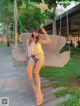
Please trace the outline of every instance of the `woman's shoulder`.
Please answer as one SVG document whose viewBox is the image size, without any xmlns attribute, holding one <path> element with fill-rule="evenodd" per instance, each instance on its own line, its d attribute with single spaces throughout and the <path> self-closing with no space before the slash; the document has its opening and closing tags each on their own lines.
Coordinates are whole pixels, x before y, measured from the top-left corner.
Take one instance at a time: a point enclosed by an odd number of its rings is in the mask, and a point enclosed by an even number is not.
<svg viewBox="0 0 80 106">
<path fill-rule="evenodd" d="M 42 44 L 42 39 L 39 39 L 38 42 L 40 44 Z"/>
<path fill-rule="evenodd" d="M 43 45 L 41 43 L 41 39 L 39 39 L 37 43 L 39 45 Z"/>
</svg>

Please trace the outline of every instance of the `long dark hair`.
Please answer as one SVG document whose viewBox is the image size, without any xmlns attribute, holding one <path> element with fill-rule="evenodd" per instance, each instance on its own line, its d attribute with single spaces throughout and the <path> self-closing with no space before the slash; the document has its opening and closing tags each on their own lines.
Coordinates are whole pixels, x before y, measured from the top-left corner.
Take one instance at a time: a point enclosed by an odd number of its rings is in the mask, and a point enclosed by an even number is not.
<svg viewBox="0 0 80 106">
<path fill-rule="evenodd" d="M 41 29 L 35 28 L 34 29 L 32 33 L 31 38 L 35 38 L 34 37 L 34 33 L 39 33 L 39 37 L 38 35 L 36 38 L 35 44 L 36 43 L 39 41 L 40 34 L 42 33 Z M 30 45 L 31 43 L 31 39 L 30 40 Z"/>
</svg>

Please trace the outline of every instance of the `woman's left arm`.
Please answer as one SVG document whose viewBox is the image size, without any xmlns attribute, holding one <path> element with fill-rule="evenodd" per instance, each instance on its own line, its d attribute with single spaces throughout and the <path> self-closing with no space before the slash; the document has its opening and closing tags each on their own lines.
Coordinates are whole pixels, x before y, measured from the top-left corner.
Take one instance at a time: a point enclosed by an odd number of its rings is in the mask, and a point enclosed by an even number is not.
<svg viewBox="0 0 80 106">
<path fill-rule="evenodd" d="M 51 43 L 51 40 L 48 34 L 47 35 L 47 31 L 43 28 L 41 28 L 41 31 L 45 34 L 46 40 L 40 39 L 40 43 L 44 44 Z"/>
</svg>

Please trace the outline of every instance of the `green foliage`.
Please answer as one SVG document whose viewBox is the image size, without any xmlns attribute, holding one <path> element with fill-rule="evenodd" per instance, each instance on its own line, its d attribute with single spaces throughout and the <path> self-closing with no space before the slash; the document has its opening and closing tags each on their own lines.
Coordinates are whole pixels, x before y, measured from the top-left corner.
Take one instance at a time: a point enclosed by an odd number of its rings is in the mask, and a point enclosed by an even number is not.
<svg viewBox="0 0 80 106">
<path fill-rule="evenodd" d="M 32 31 L 34 27 L 36 27 L 40 28 L 40 26 L 46 22 L 46 21 L 51 20 L 51 19 L 54 14 L 54 13 L 47 10 L 46 10 L 42 12 L 41 11 L 36 5 L 38 5 L 36 3 L 32 2 L 29 0 L 27 2 L 23 2 L 21 6 L 19 8 L 19 18 L 24 28 L 24 29 L 22 28 L 20 24 L 19 25 L 19 31 L 22 32 L 23 32 L 25 28 L 26 29 L 29 31 Z"/>
<path fill-rule="evenodd" d="M 13 6 L 8 0 L 4 1 L 6 0 L 1 0 L 0 3 L 0 21 L 2 29 L 1 31 L 4 33 L 6 29 L 5 30 L 5 26 L 8 26 L 10 29 L 11 25 L 11 24 L 13 20 L 14 15 L 13 14 Z M 6 2 L 6 3 L 5 4 L 5 2 Z"/>
<path fill-rule="evenodd" d="M 25 2 L 23 2 L 21 6 L 19 8 L 19 18 L 21 22 L 23 25 L 23 27 L 29 31 L 33 31 L 31 30 L 35 27 L 40 27 L 41 24 L 45 22 L 45 18 L 43 13 L 41 13 L 41 11 L 37 6 L 36 8 L 35 3 L 32 2 L 28 2 L 26 5 Z M 19 25 L 20 32 L 24 31 L 23 30 Z"/>
<path fill-rule="evenodd" d="M 56 0 L 44 0 L 44 2 L 48 4 L 50 6 L 48 7 L 53 7 L 54 5 L 55 2 L 56 4 Z M 30 0 L 34 2 L 41 3 L 42 1 L 40 0 Z"/>
<path fill-rule="evenodd" d="M 48 10 L 44 10 L 43 14 L 44 14 L 46 18 L 47 16 L 47 20 L 49 20 L 53 19 L 54 15 L 55 17 L 55 12 L 51 12 Z"/>
<path fill-rule="evenodd" d="M 5 0 L 1 1 L 0 2 L 0 22 L 7 24 L 10 24 L 11 20 L 12 22 L 13 16 L 13 5 L 6 0 L 6 4 L 5 1 Z"/>
<path fill-rule="evenodd" d="M 18 33 L 25 32 L 25 30 L 29 31 L 33 31 L 31 30 L 35 27 L 41 28 L 39 27 L 47 21 L 51 19 L 54 14 L 53 12 L 51 13 L 50 11 L 46 11 L 42 12 L 41 11 L 36 5 L 37 5 L 36 3 L 32 2 L 29 0 L 25 1 L 27 0 L 17 0 L 18 8 L 18 17 L 19 15 L 18 20 L 19 18 L 18 25 Z M 14 25 L 14 20 L 13 22 L 14 18 L 14 1 L 12 0 L 6 0 L 6 2 L 5 4 L 5 0 L 1 0 L 0 3 L 0 23 L 3 23 L 1 24 L 4 25 L 4 30 L 1 31 L 4 31 L 5 29 L 5 25 L 9 26 L 9 33 L 12 35 L 14 28 L 13 29 Z M 2 29 L 3 27 L 2 25 Z"/>
<path fill-rule="evenodd" d="M 56 5 L 62 1 L 63 3 L 64 1 L 64 5 L 65 7 L 66 3 L 69 3 L 67 5 L 71 4 L 69 2 L 73 1 L 80 2 L 80 0 L 44 0 L 44 2 L 48 4 L 49 8 L 50 8 L 54 7 L 55 3 Z M 39 3 L 41 3 L 41 0 L 31 0 L 31 1 Z"/>
</svg>

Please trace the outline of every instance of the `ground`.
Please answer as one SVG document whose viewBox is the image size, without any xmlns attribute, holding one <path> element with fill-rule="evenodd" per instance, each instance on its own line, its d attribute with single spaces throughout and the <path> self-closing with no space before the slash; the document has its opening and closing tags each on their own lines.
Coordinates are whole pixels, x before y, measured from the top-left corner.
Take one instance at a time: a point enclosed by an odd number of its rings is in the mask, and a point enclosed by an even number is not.
<svg viewBox="0 0 80 106">
<path fill-rule="evenodd" d="M 61 106 L 79 106 L 80 104 L 80 98 L 79 94 L 80 94 L 79 84 L 80 84 L 78 81 L 79 81 L 80 71 L 80 57 L 78 56 L 72 56 L 69 62 L 65 67 L 61 68 L 48 67 L 44 67 L 44 69 L 42 69 L 40 75 L 41 73 L 41 85 L 42 91 L 44 94 L 45 95 L 44 100 L 43 106 L 57 106 L 64 101 L 64 104 L 61 104 Z M 36 106 L 36 98 L 35 98 L 33 90 L 29 80 L 27 76 L 26 70 L 27 64 L 22 64 L 13 59 L 12 53 L 11 52 L 12 48 L 10 47 L 0 47 L 0 97 L 9 97 L 10 102 L 10 106 Z M 76 86 L 72 86 L 75 85 L 76 83 Z M 48 79 L 45 79 L 46 78 Z"/>
</svg>

